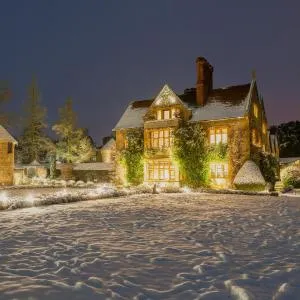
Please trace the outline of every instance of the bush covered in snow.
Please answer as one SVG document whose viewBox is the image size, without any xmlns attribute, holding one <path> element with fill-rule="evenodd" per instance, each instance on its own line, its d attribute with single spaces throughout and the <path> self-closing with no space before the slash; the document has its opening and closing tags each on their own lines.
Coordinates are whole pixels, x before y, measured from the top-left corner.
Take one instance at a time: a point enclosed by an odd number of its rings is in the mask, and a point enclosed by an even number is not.
<svg viewBox="0 0 300 300">
<path fill-rule="evenodd" d="M 178 193 L 182 192 L 182 189 L 177 185 L 166 185 L 162 187 L 161 187 L 160 191 L 163 193 Z"/>
<path fill-rule="evenodd" d="M 233 183 L 238 190 L 257 191 L 259 191 L 264 190 L 266 183 L 259 168 L 253 161 L 249 160 L 244 163 L 244 164 L 238 172 L 233 182 Z"/>
<path fill-rule="evenodd" d="M 291 186 L 292 186 L 295 188 L 300 188 L 300 167 L 298 166 L 289 166 L 282 170 L 281 175 L 281 179 L 285 188 Z"/>
</svg>

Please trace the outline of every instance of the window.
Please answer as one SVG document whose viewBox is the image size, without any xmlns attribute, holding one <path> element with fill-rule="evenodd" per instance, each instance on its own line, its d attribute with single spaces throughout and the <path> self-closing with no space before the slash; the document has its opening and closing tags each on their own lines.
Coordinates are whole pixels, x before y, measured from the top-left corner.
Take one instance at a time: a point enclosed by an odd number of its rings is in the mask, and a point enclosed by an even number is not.
<svg viewBox="0 0 300 300">
<path fill-rule="evenodd" d="M 157 110 L 156 115 L 157 120 L 167 120 L 177 118 L 179 116 L 180 110 L 177 108 L 173 108 L 171 109 Z"/>
<path fill-rule="evenodd" d="M 228 177 L 228 164 L 226 163 L 211 163 L 210 165 L 210 169 L 211 177 L 214 178 L 224 178 Z"/>
<path fill-rule="evenodd" d="M 228 140 L 228 137 L 227 128 L 211 128 L 210 131 L 210 144 L 220 144 L 218 143 L 226 144 Z"/>
<path fill-rule="evenodd" d="M 170 161 L 153 161 L 148 163 L 147 168 L 148 166 L 148 180 L 167 181 L 175 180 L 175 168 Z"/>
<path fill-rule="evenodd" d="M 7 153 L 9 154 L 13 152 L 13 145 L 10 141 L 8 144 L 8 148 Z"/>
<path fill-rule="evenodd" d="M 256 145 L 257 146 L 261 146 L 261 137 L 256 128 L 252 129 L 252 144 Z"/>
<path fill-rule="evenodd" d="M 171 119 L 171 111 L 169 110 L 163 110 L 163 119 L 166 120 Z"/>
<path fill-rule="evenodd" d="M 266 122 L 263 122 L 262 126 L 262 130 L 263 134 L 266 134 L 267 128 Z"/>
<path fill-rule="evenodd" d="M 162 111 L 160 110 L 158 110 L 157 113 L 157 120 L 161 120 L 162 119 L 161 115 Z"/>
<path fill-rule="evenodd" d="M 255 103 L 254 102 L 253 109 L 253 113 L 256 118 L 258 117 L 258 105 Z"/>
<path fill-rule="evenodd" d="M 171 146 L 173 142 L 173 131 L 170 129 L 161 129 L 159 130 L 154 130 L 150 132 L 150 148 L 167 148 Z"/>
</svg>

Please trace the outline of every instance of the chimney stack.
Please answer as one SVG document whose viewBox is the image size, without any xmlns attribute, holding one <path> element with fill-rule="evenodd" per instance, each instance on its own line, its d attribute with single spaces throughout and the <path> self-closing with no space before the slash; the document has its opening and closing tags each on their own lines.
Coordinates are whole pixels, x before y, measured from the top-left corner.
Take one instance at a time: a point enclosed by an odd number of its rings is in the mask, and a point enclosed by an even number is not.
<svg viewBox="0 0 300 300">
<path fill-rule="evenodd" d="M 196 101 L 198 105 L 203 106 L 206 104 L 209 94 L 212 90 L 213 86 L 213 68 L 204 57 L 198 57 L 196 60 L 197 69 L 197 73 L 196 94 Z"/>
</svg>

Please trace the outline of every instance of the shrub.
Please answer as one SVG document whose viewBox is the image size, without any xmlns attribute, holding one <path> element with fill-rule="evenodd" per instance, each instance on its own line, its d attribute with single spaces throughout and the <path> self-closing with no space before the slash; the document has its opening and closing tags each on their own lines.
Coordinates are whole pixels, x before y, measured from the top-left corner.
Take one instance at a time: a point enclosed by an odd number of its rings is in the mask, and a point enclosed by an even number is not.
<svg viewBox="0 0 300 300">
<path fill-rule="evenodd" d="M 242 167 L 238 172 L 233 182 L 235 186 L 238 190 L 255 191 L 260 191 L 264 190 L 266 183 L 264 179 L 258 166 L 252 161 L 249 160 L 245 162 L 245 163 Z"/>
<path fill-rule="evenodd" d="M 300 188 L 300 167 L 298 166 L 289 166 L 282 170 L 281 177 L 284 187 L 286 188 L 290 186 L 292 186 L 295 188 Z"/>
<path fill-rule="evenodd" d="M 278 167 L 279 169 L 278 161 L 273 155 L 260 151 L 262 150 L 257 150 L 255 154 L 254 156 L 253 154 L 253 159 L 259 167 L 266 182 L 270 182 L 272 186 L 274 186 L 276 181 L 277 173 Z"/>
</svg>

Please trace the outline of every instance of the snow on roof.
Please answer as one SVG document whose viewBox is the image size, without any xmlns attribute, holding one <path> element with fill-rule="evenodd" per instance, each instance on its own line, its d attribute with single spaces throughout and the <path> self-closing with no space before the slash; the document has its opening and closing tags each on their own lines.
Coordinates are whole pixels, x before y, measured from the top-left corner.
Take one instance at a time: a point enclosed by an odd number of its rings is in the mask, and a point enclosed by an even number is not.
<svg viewBox="0 0 300 300">
<path fill-rule="evenodd" d="M 113 147 L 114 147 L 116 143 L 114 139 L 115 138 L 110 138 L 106 144 L 105 143 L 101 149 L 102 150 L 109 150 Z"/>
<path fill-rule="evenodd" d="M 144 122 L 143 118 L 147 111 L 149 106 L 145 107 L 134 107 L 134 102 L 131 102 L 125 111 L 113 130 L 120 129 L 136 128 L 143 127 L 144 123 Z"/>
<path fill-rule="evenodd" d="M 192 115 L 191 122 L 200 121 L 216 120 L 236 118 L 245 116 L 249 108 L 250 96 L 251 92 L 254 87 L 254 80 L 251 84 L 247 84 L 216 89 L 213 90 L 208 99 L 207 103 L 203 106 L 196 106 L 196 89 L 187 89 L 184 94 L 178 96 L 180 100 L 192 110 Z M 120 129 L 136 128 L 145 126 L 143 118 L 154 100 L 142 100 L 140 101 L 135 101 L 130 103 L 117 124 L 113 130 Z"/>
<path fill-rule="evenodd" d="M 41 166 L 41 164 L 36 160 L 33 161 L 28 165 L 33 166 Z"/>
<path fill-rule="evenodd" d="M 112 171 L 114 167 L 114 164 L 112 163 L 96 162 L 92 162 L 94 163 L 75 163 L 73 169 L 74 170 L 86 171 L 90 170 L 91 171 Z M 61 169 L 61 164 L 57 164 L 57 169 Z"/>
<path fill-rule="evenodd" d="M 0 140 L 4 140 L 17 144 L 16 138 L 15 140 L 12 135 L 1 125 L 0 126 Z"/>
<path fill-rule="evenodd" d="M 255 162 L 249 160 L 244 163 L 244 164 L 238 172 L 233 182 L 236 185 L 243 185 L 256 184 L 260 184 L 264 185 L 265 181 L 258 166 L 257 166 Z"/>
<path fill-rule="evenodd" d="M 288 157 L 286 158 L 280 158 L 280 163 L 283 164 L 287 164 L 292 163 L 298 161 L 300 161 L 300 157 Z"/>
</svg>

